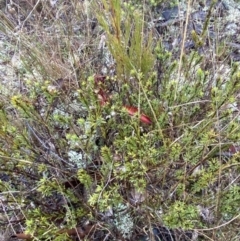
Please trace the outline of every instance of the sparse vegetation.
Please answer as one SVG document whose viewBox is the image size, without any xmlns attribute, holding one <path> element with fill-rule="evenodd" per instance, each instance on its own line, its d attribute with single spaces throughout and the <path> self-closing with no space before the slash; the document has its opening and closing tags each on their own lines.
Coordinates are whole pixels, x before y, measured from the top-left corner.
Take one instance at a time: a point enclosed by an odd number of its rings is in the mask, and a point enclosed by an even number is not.
<svg viewBox="0 0 240 241">
<path fill-rule="evenodd" d="M 201 2 L 207 10 L 201 22 L 202 27 L 186 28 L 194 21 L 190 9 L 185 5 L 184 15 L 179 24 L 174 21 L 172 25 L 156 24 L 157 10 L 176 7 L 176 1 L 130 1 L 108 0 L 94 1 L 59 1 L 55 3 L 46 1 L 30 1 L 28 6 L 21 1 L 2 9 L 0 28 L 3 46 L 1 56 L 1 63 L 10 79 L 2 78 L 0 85 L 0 192 L 1 213 L 0 222 L 4 226 L 2 240 L 9 240 L 12 235 L 19 235 L 28 240 L 112 240 L 158 240 L 219 240 L 238 240 L 240 235 L 238 230 L 240 217 L 239 212 L 240 191 L 239 186 L 239 142 L 240 136 L 239 113 L 240 69 L 236 59 L 230 58 L 231 50 L 228 46 L 231 36 L 225 42 L 218 31 L 217 14 L 220 10 L 216 0 L 209 4 Z M 170 44 L 168 33 L 175 33 L 173 43 Z M 213 24 L 216 28 L 211 33 Z"/>
</svg>

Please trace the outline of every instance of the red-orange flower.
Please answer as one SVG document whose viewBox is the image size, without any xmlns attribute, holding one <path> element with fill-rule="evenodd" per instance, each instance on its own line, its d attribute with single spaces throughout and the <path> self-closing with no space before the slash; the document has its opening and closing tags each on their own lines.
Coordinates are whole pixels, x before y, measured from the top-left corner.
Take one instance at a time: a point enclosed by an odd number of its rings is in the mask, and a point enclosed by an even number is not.
<svg viewBox="0 0 240 241">
<path fill-rule="evenodd" d="M 133 116 L 137 114 L 138 113 L 138 109 L 137 107 L 129 106 L 124 106 L 126 109 L 129 115 Z M 149 117 L 146 115 L 142 113 L 140 113 L 140 121 L 147 124 L 152 124 L 152 122 L 150 118 L 151 117 Z"/>
<path fill-rule="evenodd" d="M 105 92 L 101 89 L 97 92 L 98 100 L 100 101 L 100 105 L 102 106 L 106 104 L 108 100 L 108 97 Z"/>
<path fill-rule="evenodd" d="M 96 91 L 94 92 L 96 93 L 101 106 L 103 106 L 107 103 L 109 99 L 109 95 L 107 94 L 105 88 L 107 87 L 104 85 L 105 79 L 106 81 L 106 76 L 96 74 L 94 77 Z M 129 115 L 133 116 L 137 114 L 138 112 L 138 108 L 133 106 L 124 106 L 126 109 Z M 142 113 L 140 113 L 140 121 L 147 124 L 152 124 L 152 120 L 146 115 Z"/>
</svg>

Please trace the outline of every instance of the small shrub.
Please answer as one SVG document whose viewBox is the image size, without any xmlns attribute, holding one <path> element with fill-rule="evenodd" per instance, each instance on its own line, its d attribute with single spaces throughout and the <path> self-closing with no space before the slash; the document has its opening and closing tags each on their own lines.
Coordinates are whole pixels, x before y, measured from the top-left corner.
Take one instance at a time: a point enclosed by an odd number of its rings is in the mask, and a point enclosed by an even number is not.
<svg viewBox="0 0 240 241">
<path fill-rule="evenodd" d="M 220 73 L 219 65 L 209 69 L 206 63 L 208 59 L 199 49 L 205 46 L 209 17 L 206 21 L 201 35 L 191 32 L 191 39 L 195 44 L 195 49 L 177 58 L 164 47 L 163 43 L 145 21 L 146 11 L 132 2 L 123 4 L 117 0 L 104 0 L 79 6 L 76 1 L 71 0 L 68 4 L 60 3 L 52 23 L 41 18 L 33 19 L 28 31 L 22 30 L 17 38 L 14 34 L 13 23 L 5 17 L 4 22 L 4 33 L 11 39 L 10 44 L 14 47 L 18 46 L 21 63 L 17 73 L 21 83 L 20 90 L 15 85 L 10 91 L 2 93 L 0 116 L 0 154 L 1 172 L 8 176 L 7 181 L 0 181 L 1 196 L 5 198 L 2 208 L 8 206 L 15 210 L 19 210 L 22 218 L 16 219 L 26 227 L 25 232 L 38 239 L 66 240 L 71 236 L 69 230 L 89 225 L 90 229 L 84 228 L 75 232 L 80 238 L 109 237 L 109 240 L 122 239 L 133 240 L 144 226 L 154 227 L 163 225 L 172 230 L 195 231 L 222 241 L 221 233 L 226 233 L 239 225 L 239 208 L 237 204 L 239 199 L 238 176 L 239 169 L 237 143 L 240 137 L 238 113 L 235 108 L 240 90 L 240 72 L 238 64 L 232 63 L 231 69 L 224 75 Z M 98 20 L 97 27 L 91 26 L 92 15 Z M 30 34 L 31 27 L 37 30 L 34 34 Z M 65 18 L 70 10 L 73 14 L 69 18 Z M 209 211 L 209 217 L 203 214 L 203 210 Z M 208 12 L 210 18 L 214 1 Z M 103 46 L 99 49 L 99 42 L 104 40 Z M 74 29 L 79 23 L 80 29 Z M 145 8 L 151 7 L 145 4 Z"/>
</svg>

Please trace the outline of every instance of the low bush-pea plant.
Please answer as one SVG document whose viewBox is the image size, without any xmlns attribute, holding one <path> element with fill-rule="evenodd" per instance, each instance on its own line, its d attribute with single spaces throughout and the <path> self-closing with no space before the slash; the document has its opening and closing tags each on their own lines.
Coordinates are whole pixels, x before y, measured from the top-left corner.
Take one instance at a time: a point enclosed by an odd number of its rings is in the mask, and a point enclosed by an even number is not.
<svg viewBox="0 0 240 241">
<path fill-rule="evenodd" d="M 103 0 L 75 9 L 74 17 L 65 22 L 56 18 L 53 25 L 65 36 L 56 40 L 56 44 L 45 45 L 49 37 L 43 28 L 41 38 L 37 38 L 37 34 L 30 37 L 28 32 L 21 32 L 20 41 L 24 41 L 21 47 L 20 57 L 25 73 L 18 75 L 22 82 L 21 90 L 1 94 L 0 126 L 0 172 L 6 174 L 6 179 L 1 176 L 0 189 L 5 198 L 1 206 L 7 205 L 20 213 L 18 220 L 25 226 L 25 232 L 38 239 L 67 240 L 69 232 L 61 231 L 81 226 L 88 222 L 98 226 L 93 233 L 74 233 L 89 240 L 102 235 L 110 240 L 132 240 L 146 225 L 150 227 L 162 225 L 170 229 L 193 230 L 216 240 L 223 240 L 224 233 L 235 229 L 239 224 L 239 206 L 240 192 L 238 187 L 239 163 L 239 156 L 237 143 L 240 137 L 239 118 L 238 111 L 236 107 L 240 88 L 240 72 L 238 64 L 232 63 L 231 70 L 223 76 L 216 69 L 207 69 L 202 67 L 206 57 L 198 50 L 198 46 L 178 61 L 163 46 L 162 42 L 154 34 L 154 30 L 149 27 L 144 20 L 145 14 L 141 7 L 129 4 L 123 4 L 118 0 Z M 95 14 L 99 24 L 98 42 L 105 35 L 106 46 L 102 50 L 111 56 L 112 62 L 105 70 L 104 80 L 96 85 L 96 76 L 101 69 L 101 53 L 98 64 L 94 59 L 98 52 L 98 43 L 93 41 L 89 35 L 92 28 L 82 29 L 74 35 L 75 20 L 81 22 L 84 17 L 90 22 L 90 16 Z M 151 118 L 151 123 L 144 123 L 140 121 L 141 112 Z M 13 31 L 6 22 L 5 35 L 14 37 Z M 136 107 L 136 113 L 130 115 L 124 106 Z M 76 47 L 76 38 L 79 42 L 84 41 L 90 46 Z M 106 101 L 99 98 L 101 89 L 107 97 Z M 31 45 L 30 38 L 34 38 L 35 45 Z M 13 38 L 12 44 L 16 44 L 17 40 Z M 14 215 L 10 209 L 8 215 Z M 102 10 L 96 13 L 95 8 Z M 74 7 L 75 1 L 70 1 Z"/>
</svg>

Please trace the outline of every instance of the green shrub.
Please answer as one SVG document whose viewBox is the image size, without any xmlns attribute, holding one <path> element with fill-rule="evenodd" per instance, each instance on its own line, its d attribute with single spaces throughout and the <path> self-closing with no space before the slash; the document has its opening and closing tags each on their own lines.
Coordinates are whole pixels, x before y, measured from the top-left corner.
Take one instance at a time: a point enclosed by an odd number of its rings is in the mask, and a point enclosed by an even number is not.
<svg viewBox="0 0 240 241">
<path fill-rule="evenodd" d="M 73 228 L 89 220 L 105 232 L 111 231 L 113 240 L 119 236 L 124 239 L 133 237 L 137 232 L 138 227 L 142 228 L 146 225 L 164 225 L 171 229 L 196 230 L 210 237 L 216 237 L 221 241 L 221 233 L 238 225 L 239 209 L 238 204 L 239 196 L 238 179 L 239 171 L 238 154 L 230 153 L 230 149 L 236 144 L 240 137 L 239 120 L 234 108 L 240 88 L 240 71 L 237 63 L 232 63 L 231 71 L 225 75 L 221 75 L 216 69 L 203 67 L 207 58 L 196 50 L 182 56 L 179 61 L 163 47 L 161 40 L 156 39 L 154 32 L 145 22 L 144 11 L 139 7 L 133 7 L 116 0 L 102 1 L 88 5 L 84 11 L 76 8 L 77 20 L 73 18 L 67 22 L 59 22 L 55 19 L 54 25 L 66 38 L 55 36 L 49 45 L 45 45 L 50 39 L 43 28 L 41 38 L 24 32 L 18 38 L 22 45 L 20 56 L 23 72 L 18 73 L 24 89 L 2 93 L 0 116 L 0 153 L 1 173 L 6 173 L 11 181 L 1 181 L 0 188 L 8 203 L 15 203 L 22 214 L 26 232 L 37 238 L 53 237 L 53 240 L 67 239 L 66 233 L 59 233 L 60 228 Z M 100 25 L 95 42 L 76 54 L 74 39 L 82 40 L 81 36 L 87 36 L 86 43 L 91 38 L 89 34 L 90 28 L 81 30 L 75 37 L 72 23 L 90 15 L 95 13 Z M 102 49 L 106 55 L 111 56 L 112 62 L 106 68 L 106 77 L 98 86 L 95 74 L 100 74 L 103 65 L 100 56 L 98 61 L 88 62 L 99 54 L 98 43 L 101 33 L 105 34 L 107 47 Z M 99 88 L 109 97 L 103 105 L 98 100 Z M 124 106 L 137 107 L 136 115 L 130 116 Z M 152 124 L 141 123 L 140 118 L 143 114 L 151 118 Z M 13 37 L 13 31 L 5 21 L 5 33 L 9 36 Z M 200 36 L 191 35 L 198 47 Z M 202 210 L 209 210 L 212 218 L 204 216 Z M 11 44 L 16 44 L 18 40 L 14 37 Z M 113 220 L 106 217 L 109 213 L 113 215 Z M 68 24 L 68 33 L 64 32 Z M 101 8 L 99 12 L 93 10 Z"/>
</svg>

